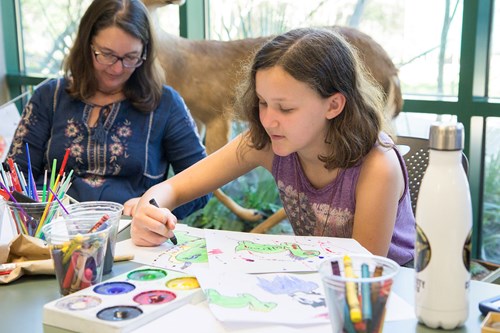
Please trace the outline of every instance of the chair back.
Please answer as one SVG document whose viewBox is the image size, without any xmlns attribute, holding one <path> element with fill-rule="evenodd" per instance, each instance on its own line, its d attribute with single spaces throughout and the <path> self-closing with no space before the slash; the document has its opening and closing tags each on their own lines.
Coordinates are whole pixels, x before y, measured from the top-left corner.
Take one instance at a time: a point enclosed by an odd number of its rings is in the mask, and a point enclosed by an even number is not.
<svg viewBox="0 0 500 333">
<path fill-rule="evenodd" d="M 396 142 L 403 154 L 404 153 L 403 157 L 405 161 L 408 173 L 409 183 L 409 189 L 413 213 L 415 214 L 419 190 L 423 176 L 429 163 L 429 140 L 424 138 L 402 136 L 398 136 Z M 468 173 L 468 160 L 465 154 L 462 152 L 462 165 L 466 174 Z"/>
</svg>

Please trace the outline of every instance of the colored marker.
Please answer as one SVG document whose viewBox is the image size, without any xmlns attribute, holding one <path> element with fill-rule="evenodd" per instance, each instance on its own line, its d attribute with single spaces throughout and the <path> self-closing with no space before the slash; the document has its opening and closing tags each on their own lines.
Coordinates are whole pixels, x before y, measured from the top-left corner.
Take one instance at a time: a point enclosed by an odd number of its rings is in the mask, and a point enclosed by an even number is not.
<svg viewBox="0 0 500 333">
<path fill-rule="evenodd" d="M 49 187 L 52 188 L 54 188 L 55 176 L 56 173 L 57 159 L 53 159 L 53 162 L 51 172 Z"/>
<path fill-rule="evenodd" d="M 350 312 L 350 318 L 353 323 L 359 323 L 362 319 L 362 315 L 356 289 L 356 283 L 353 281 L 346 281 L 346 296 L 347 302 L 349 306 Z M 344 270 L 346 277 L 351 279 L 355 278 L 352 266 L 352 260 L 348 255 L 344 255 Z"/>
<path fill-rule="evenodd" d="M 46 200 L 47 184 L 47 174 L 48 170 L 45 170 L 44 177 L 44 179 L 42 191 L 42 202 L 45 202 Z"/>
<path fill-rule="evenodd" d="M 58 202 L 60 206 L 64 211 L 68 216 L 69 214 L 69 213 L 65 207 L 62 202 L 52 190 L 52 189 L 49 188 L 49 192 L 53 195 L 54 199 Z"/>
<path fill-rule="evenodd" d="M 175 245 L 177 245 L 177 239 L 175 235 L 173 235 L 170 239 L 171 242 Z M 148 202 L 153 205 L 154 205 L 154 206 L 159 208 L 159 207 L 155 199 L 153 198 Z"/>
</svg>

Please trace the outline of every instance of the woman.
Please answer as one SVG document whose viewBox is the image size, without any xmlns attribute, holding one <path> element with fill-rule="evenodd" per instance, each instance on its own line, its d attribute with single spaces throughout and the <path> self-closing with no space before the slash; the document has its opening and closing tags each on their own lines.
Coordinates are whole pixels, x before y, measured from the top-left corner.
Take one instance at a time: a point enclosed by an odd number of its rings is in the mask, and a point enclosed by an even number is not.
<svg viewBox="0 0 500 333">
<path fill-rule="evenodd" d="M 266 43 L 256 54 L 235 108 L 249 124 L 249 130 L 216 152 L 179 174 L 151 188 L 142 196 L 132 223 L 132 240 L 139 245 L 158 245 L 171 235 L 177 220 L 170 210 L 185 202 L 211 191 L 259 166 L 263 166 L 272 173 L 276 181 L 285 210 L 296 234 L 353 238 L 374 254 L 387 256 L 401 264 L 408 264 L 412 262 L 415 236 L 415 221 L 411 208 L 406 167 L 403 158 L 390 138 L 384 131 L 381 91 L 367 76 L 355 52 L 341 36 L 331 31 L 316 29 L 297 29 L 283 34 Z M 147 202 L 154 197 L 162 209 L 151 206 Z"/>
<path fill-rule="evenodd" d="M 103 200 L 125 203 L 125 214 L 131 214 L 139 197 L 150 187 L 166 179 L 170 165 L 176 174 L 206 156 L 194 123 L 182 98 L 172 88 L 162 85 L 163 80 L 156 56 L 156 45 L 147 8 L 138 0 L 94 0 L 82 18 L 74 44 L 64 64 L 64 78 L 50 81 L 37 89 L 25 109 L 11 146 L 9 155 L 26 175 L 28 170 L 28 157 L 26 153 L 26 143 L 28 144 L 33 175 L 39 187 L 44 181 L 44 170 L 58 172 L 67 150 L 70 150 L 65 171 L 74 170 L 72 184 L 67 193 L 78 201 Z M 203 196 L 177 209 L 176 213 L 183 217 L 207 204 L 208 196 Z M 59 166 L 54 171 L 52 164 L 56 158 Z"/>
</svg>

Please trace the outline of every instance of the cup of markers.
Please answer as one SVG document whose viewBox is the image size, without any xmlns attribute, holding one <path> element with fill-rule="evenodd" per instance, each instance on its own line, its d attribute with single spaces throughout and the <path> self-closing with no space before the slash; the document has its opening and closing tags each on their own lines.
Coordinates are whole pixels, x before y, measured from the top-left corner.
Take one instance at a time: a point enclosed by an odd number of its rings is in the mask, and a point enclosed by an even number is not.
<svg viewBox="0 0 500 333">
<path fill-rule="evenodd" d="M 59 212 L 60 204 L 58 200 L 53 200 L 49 201 L 40 199 L 42 198 L 41 192 L 39 192 L 39 202 L 19 192 L 13 191 L 12 193 L 13 199 L 6 202 L 6 213 L 10 215 L 13 224 L 18 234 L 23 234 L 39 238 L 43 237 L 41 229 L 43 225 L 48 224 L 59 216 Z"/>
<path fill-rule="evenodd" d="M 59 219 L 43 227 L 42 231 L 45 236 L 54 265 L 56 277 L 59 284 L 60 294 L 63 296 L 70 294 L 101 282 L 102 278 L 104 263 L 104 258 L 110 230 L 110 224 L 91 218 L 80 217 L 76 218 Z"/>
<path fill-rule="evenodd" d="M 109 239 L 106 248 L 104 263 L 103 273 L 107 274 L 111 272 L 113 268 L 115 248 L 119 226 L 120 219 L 123 211 L 124 206 L 118 203 L 106 201 L 88 201 L 86 202 L 80 202 L 65 206 L 66 210 L 61 210 L 62 218 L 67 219 L 84 218 L 94 220 L 103 220 L 110 225 Z"/>
<path fill-rule="evenodd" d="M 374 333 L 383 332 L 383 327 L 387 302 L 395 275 L 399 270 L 399 265 L 394 261 L 384 257 L 369 255 L 354 254 L 330 257 L 321 263 L 319 271 L 322 279 L 333 333 L 345 332 L 350 333 L 357 333 L 361 332 Z"/>
</svg>

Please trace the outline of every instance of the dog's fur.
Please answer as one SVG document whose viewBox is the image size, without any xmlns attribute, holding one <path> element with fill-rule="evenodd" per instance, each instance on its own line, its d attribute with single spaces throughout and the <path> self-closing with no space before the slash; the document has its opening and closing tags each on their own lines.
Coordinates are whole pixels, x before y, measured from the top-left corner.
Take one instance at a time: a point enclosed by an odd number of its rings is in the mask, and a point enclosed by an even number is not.
<svg viewBox="0 0 500 333">
<path fill-rule="evenodd" d="M 231 125 L 231 120 L 228 116 L 234 97 L 235 87 L 238 83 L 241 65 L 247 61 L 251 56 L 269 37 L 253 38 L 231 41 L 199 40 L 190 40 L 172 35 L 161 29 L 156 19 L 156 9 L 162 6 L 170 4 L 182 5 L 185 0 L 141 0 L 148 8 L 155 23 L 159 48 L 159 59 L 166 73 L 167 84 L 171 86 L 181 94 L 200 129 L 204 128 L 205 145 L 209 154 L 228 143 Z M 398 77 L 398 71 L 383 48 L 369 36 L 355 29 L 347 27 L 335 26 L 331 28 L 344 36 L 359 52 L 361 59 L 376 81 L 382 86 L 386 96 L 386 117 L 390 119 L 396 116 L 401 111 L 403 102 Z M 216 196 L 228 205 L 233 205 L 228 197 L 221 197 L 223 192 L 217 191 Z M 260 218 L 253 210 L 250 215 L 243 213 L 246 219 L 254 220 Z M 234 212 L 240 217 L 240 213 Z"/>
</svg>

